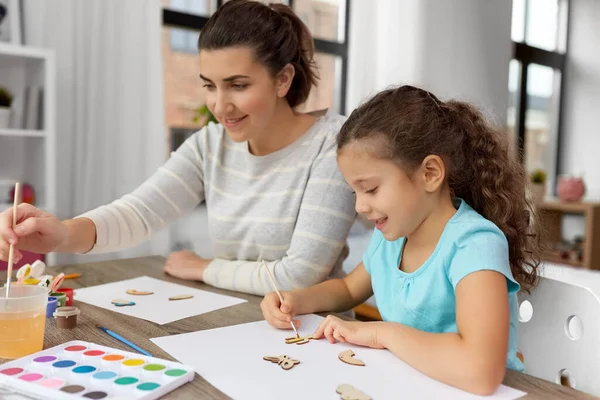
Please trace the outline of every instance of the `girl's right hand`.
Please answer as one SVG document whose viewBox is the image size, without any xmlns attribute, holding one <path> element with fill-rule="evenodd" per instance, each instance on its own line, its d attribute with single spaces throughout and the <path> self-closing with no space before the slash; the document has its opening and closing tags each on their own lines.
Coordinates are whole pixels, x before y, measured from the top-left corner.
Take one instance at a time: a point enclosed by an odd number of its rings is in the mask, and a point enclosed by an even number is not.
<svg viewBox="0 0 600 400">
<path fill-rule="evenodd" d="M 300 326 L 301 322 L 293 319 L 297 305 L 297 296 L 292 292 L 280 292 L 284 300 L 282 305 L 276 292 L 269 292 L 263 299 L 261 303 L 261 310 L 266 321 L 272 326 L 279 329 L 292 329 L 290 322 L 293 321 L 297 330 Z"/>
<path fill-rule="evenodd" d="M 17 207 L 16 220 L 17 224 L 14 231 L 12 228 L 13 224 L 13 208 L 11 207 L 0 214 L 0 260 L 7 261 L 9 254 L 9 244 L 15 245 L 14 256 L 14 263 L 18 262 L 22 256 L 20 250 L 30 251 L 34 253 L 43 254 L 53 251 L 67 239 L 67 227 L 62 223 L 52 214 L 42 211 L 27 203 L 22 203 Z"/>
</svg>

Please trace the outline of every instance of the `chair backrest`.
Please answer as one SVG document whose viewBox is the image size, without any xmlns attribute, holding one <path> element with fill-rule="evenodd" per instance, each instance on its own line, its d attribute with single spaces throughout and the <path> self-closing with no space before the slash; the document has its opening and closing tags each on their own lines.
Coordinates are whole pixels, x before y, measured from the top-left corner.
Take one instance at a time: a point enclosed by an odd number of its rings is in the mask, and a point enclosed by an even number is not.
<svg viewBox="0 0 600 400">
<path fill-rule="evenodd" d="M 533 376 L 560 384 L 565 384 L 595 396 L 600 396 L 600 380 L 598 376 L 600 369 L 600 299 L 588 288 L 546 278 L 540 278 L 539 285 L 529 294 L 522 291 L 518 294 L 519 304 L 519 350 L 523 357 L 526 373 Z"/>
</svg>

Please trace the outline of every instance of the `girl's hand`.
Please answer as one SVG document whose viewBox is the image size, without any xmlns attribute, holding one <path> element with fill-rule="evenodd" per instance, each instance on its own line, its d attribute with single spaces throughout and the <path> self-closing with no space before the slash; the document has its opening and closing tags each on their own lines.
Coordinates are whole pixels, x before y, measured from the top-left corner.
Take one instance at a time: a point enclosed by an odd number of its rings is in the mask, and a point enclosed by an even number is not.
<svg viewBox="0 0 600 400">
<path fill-rule="evenodd" d="M 282 305 L 276 292 L 269 292 L 263 299 L 260 305 L 265 319 L 271 326 L 280 329 L 292 329 L 290 322 L 293 321 L 297 330 L 300 327 L 301 321 L 292 319 L 295 314 L 295 310 L 298 300 L 296 295 L 292 292 L 280 292 L 284 300 Z"/>
<path fill-rule="evenodd" d="M 385 348 L 378 342 L 378 334 L 382 324 L 375 322 L 345 321 L 335 316 L 329 315 L 319 326 L 313 335 L 314 339 L 319 339 L 323 337 L 327 338 L 331 343 L 340 342 L 345 342 L 368 347 L 380 349 Z"/>
<path fill-rule="evenodd" d="M 67 227 L 57 219 L 54 215 L 40 210 L 30 204 L 23 203 L 17 206 L 16 217 L 16 226 L 14 230 L 12 229 L 13 223 L 13 208 L 11 207 L 0 214 L 0 260 L 7 261 L 9 253 L 9 244 L 15 244 L 14 261 L 17 262 L 23 257 L 19 250 L 25 250 L 40 254 L 45 254 L 54 250 L 67 239 Z"/>
<path fill-rule="evenodd" d="M 189 280 L 202 281 L 204 271 L 211 261 L 200 257 L 191 251 L 187 250 L 171 253 L 168 258 L 163 269 L 168 274 L 181 279 Z"/>
</svg>

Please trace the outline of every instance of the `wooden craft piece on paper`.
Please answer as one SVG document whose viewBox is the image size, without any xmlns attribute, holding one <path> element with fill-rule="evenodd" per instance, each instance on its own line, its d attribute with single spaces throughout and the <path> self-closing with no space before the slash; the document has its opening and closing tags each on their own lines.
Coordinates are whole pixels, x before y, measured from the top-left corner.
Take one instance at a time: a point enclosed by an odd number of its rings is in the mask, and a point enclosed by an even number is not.
<svg viewBox="0 0 600 400">
<path fill-rule="evenodd" d="M 264 360 L 279 364 L 284 370 L 288 370 L 290 369 L 295 365 L 301 363 L 299 362 L 301 361 L 292 359 L 289 356 L 285 355 L 281 355 L 279 356 L 267 356 L 263 357 Z"/>
<path fill-rule="evenodd" d="M 135 295 L 150 295 L 154 293 L 150 291 L 140 291 L 133 289 L 129 289 L 125 292 L 128 294 Z"/>
<path fill-rule="evenodd" d="M 193 297 L 193 295 L 185 294 L 181 294 L 183 295 L 178 295 L 169 297 L 169 300 L 173 301 L 178 300 L 188 299 Z"/>
<path fill-rule="evenodd" d="M 360 391 L 352 386 L 348 384 L 342 384 L 337 387 L 336 391 L 340 396 L 341 400 L 371 400 L 371 397 Z"/>
<path fill-rule="evenodd" d="M 344 362 L 351 365 L 361 366 L 365 366 L 364 362 L 358 359 L 354 358 L 355 353 L 351 350 L 350 349 L 343 352 L 341 352 L 338 356 L 339 359 Z"/>
<path fill-rule="evenodd" d="M 119 299 L 115 299 L 111 301 L 112 304 L 118 307 L 128 306 L 132 306 L 136 303 L 128 300 Z"/>
<path fill-rule="evenodd" d="M 304 337 L 291 337 L 285 338 L 286 345 L 287 344 L 292 344 L 294 343 L 299 345 L 308 343 L 314 337 L 310 336 L 306 336 Z"/>
</svg>

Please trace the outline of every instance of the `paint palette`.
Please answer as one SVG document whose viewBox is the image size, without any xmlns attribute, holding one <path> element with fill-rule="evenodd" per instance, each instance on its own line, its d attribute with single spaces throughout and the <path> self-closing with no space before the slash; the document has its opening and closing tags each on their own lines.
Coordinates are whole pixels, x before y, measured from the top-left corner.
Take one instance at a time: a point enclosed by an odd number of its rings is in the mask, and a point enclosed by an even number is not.
<svg viewBox="0 0 600 400">
<path fill-rule="evenodd" d="M 61 345 L 0 365 L 0 386 L 8 387 L 16 392 L 37 398 L 64 400 L 79 398 L 90 399 L 156 399 L 194 379 L 194 372 L 192 368 L 182 364 L 161 359 L 142 355 L 82 341 L 72 341 Z"/>
</svg>

